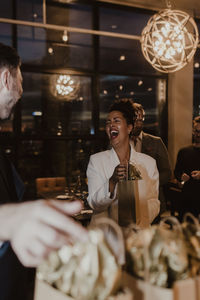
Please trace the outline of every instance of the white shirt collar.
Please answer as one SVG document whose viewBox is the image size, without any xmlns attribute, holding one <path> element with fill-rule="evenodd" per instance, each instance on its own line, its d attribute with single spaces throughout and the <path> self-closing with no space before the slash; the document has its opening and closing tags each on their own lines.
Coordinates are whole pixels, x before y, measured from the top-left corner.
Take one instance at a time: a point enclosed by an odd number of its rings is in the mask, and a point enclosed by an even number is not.
<svg viewBox="0 0 200 300">
<path fill-rule="evenodd" d="M 138 137 L 142 142 L 143 132 L 144 131 L 141 131 Z"/>
</svg>

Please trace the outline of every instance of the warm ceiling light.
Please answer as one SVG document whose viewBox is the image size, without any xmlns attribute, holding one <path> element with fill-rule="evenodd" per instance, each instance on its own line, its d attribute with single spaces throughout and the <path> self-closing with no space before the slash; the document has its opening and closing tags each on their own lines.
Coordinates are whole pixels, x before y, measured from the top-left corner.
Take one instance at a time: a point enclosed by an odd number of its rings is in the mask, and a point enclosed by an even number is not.
<svg viewBox="0 0 200 300">
<path fill-rule="evenodd" d="M 51 86 L 51 90 L 53 95 L 57 98 L 69 101 L 76 100 L 77 98 L 80 87 L 80 83 L 76 80 L 76 81 L 72 79 L 70 75 L 52 75 L 51 80 L 52 81 Z"/>
<path fill-rule="evenodd" d="M 125 55 L 121 55 L 119 59 L 120 61 L 124 61 L 126 59 Z"/>
<path fill-rule="evenodd" d="M 197 61 L 194 65 L 195 68 L 199 68 L 200 65 Z"/>
<path fill-rule="evenodd" d="M 144 56 L 151 65 L 157 70 L 165 73 L 174 72 L 182 68 L 191 60 L 195 53 L 199 41 L 198 36 L 198 29 L 196 24 L 193 18 L 185 12 L 177 10 L 171 10 L 170 8 L 159 12 L 151 17 L 148 22 L 142 33 L 141 42 L 142 51 Z"/>
<path fill-rule="evenodd" d="M 143 83 L 143 81 L 141 80 L 138 81 L 138 86 L 141 86 Z"/>
</svg>

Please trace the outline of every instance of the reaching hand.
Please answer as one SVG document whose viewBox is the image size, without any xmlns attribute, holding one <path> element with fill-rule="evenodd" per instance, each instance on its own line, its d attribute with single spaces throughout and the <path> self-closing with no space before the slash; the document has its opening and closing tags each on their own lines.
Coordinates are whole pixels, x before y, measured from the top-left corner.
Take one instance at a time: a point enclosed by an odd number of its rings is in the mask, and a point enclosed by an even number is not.
<svg viewBox="0 0 200 300">
<path fill-rule="evenodd" d="M 181 180 L 184 182 L 188 181 L 190 178 L 190 176 L 188 174 L 184 173 L 183 173 L 181 177 Z"/>
<path fill-rule="evenodd" d="M 79 224 L 73 220 L 70 216 L 80 211 L 82 207 L 81 203 L 78 201 L 67 203 L 63 201 L 53 200 L 39 200 L 18 204 L 10 204 L 2 206 L 0 216 L 4 215 L 4 225 L 3 223 L 4 231 L 3 240 L 10 240 L 12 247 L 22 264 L 29 267 L 34 267 L 41 263 L 42 260 L 47 257 L 50 251 L 58 249 L 65 244 L 70 243 L 77 239 L 83 241 L 87 241 L 87 231 Z M 1 234 L 0 239 L 2 239 Z"/>
<path fill-rule="evenodd" d="M 200 180 L 200 171 L 199 170 L 195 170 L 191 172 L 191 176 L 193 179 Z"/>
</svg>

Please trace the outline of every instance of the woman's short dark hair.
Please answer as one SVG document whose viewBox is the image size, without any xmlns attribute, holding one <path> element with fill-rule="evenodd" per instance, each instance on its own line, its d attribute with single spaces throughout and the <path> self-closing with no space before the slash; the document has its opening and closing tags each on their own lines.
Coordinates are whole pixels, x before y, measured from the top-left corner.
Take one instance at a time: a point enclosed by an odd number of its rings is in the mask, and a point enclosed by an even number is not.
<svg viewBox="0 0 200 300">
<path fill-rule="evenodd" d="M 134 124 L 133 117 L 134 114 L 133 103 L 130 99 L 119 99 L 121 100 L 117 100 L 110 106 L 109 111 L 109 113 L 113 111 L 120 111 L 123 115 L 127 122 L 127 124 Z"/>
<path fill-rule="evenodd" d="M 15 69 L 20 66 L 21 62 L 20 58 L 17 52 L 14 48 L 1 43 L 0 44 L 0 68 L 5 67 L 7 67 L 11 72 L 14 68 Z"/>
</svg>

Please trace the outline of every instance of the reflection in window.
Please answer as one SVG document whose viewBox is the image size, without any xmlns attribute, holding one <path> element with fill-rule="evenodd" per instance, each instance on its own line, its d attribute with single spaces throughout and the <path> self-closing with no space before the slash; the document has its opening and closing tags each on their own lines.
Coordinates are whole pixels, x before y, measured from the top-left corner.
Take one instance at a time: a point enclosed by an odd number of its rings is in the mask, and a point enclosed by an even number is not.
<svg viewBox="0 0 200 300">
<path fill-rule="evenodd" d="M 84 4 L 82 5 L 78 3 L 65 3 L 68 1 L 47 1 L 47 22 L 51 24 L 74 27 L 84 28 L 91 29 L 92 25 L 92 9 L 90 5 Z"/>
<path fill-rule="evenodd" d="M 13 160 L 14 154 L 14 147 L 12 143 L 8 141 L 2 140 L 1 138 L 0 143 L 1 150 L 6 154 L 6 155 L 10 160 L 11 161 Z"/>
<path fill-rule="evenodd" d="M 54 68 L 79 68 L 89 70 L 93 68 L 93 53 L 91 45 L 86 45 L 81 43 L 89 36 L 81 33 L 81 38 L 79 38 L 79 43 L 77 44 L 71 42 L 71 38 L 77 35 L 77 33 L 73 33 L 69 35 L 69 39 L 66 45 L 63 41 L 55 42 L 56 37 L 52 36 L 53 32 L 48 31 L 47 36 L 48 34 L 48 42 L 46 46 L 46 54 L 42 63 L 46 66 Z M 57 36 L 61 41 L 61 32 L 57 32 Z M 55 30 L 53 35 L 55 36 Z"/>
<path fill-rule="evenodd" d="M 75 140 L 71 140 L 67 141 L 61 140 L 45 140 L 45 152 L 44 163 L 45 169 L 44 167 L 42 176 L 48 176 L 49 173 L 52 176 L 66 176 L 67 180 L 69 184 L 76 182 L 78 175 L 80 175 L 84 179 L 86 176 L 85 172 L 87 167 L 88 162 L 90 153 L 92 147 L 92 143 L 93 142 L 81 139 L 77 139 Z M 51 149 L 51 151 L 48 150 Z"/>
<path fill-rule="evenodd" d="M 129 74 L 137 73 L 141 74 L 148 73 L 152 73 L 150 74 L 156 73 L 156 70 L 152 68 L 152 67 L 145 59 L 141 51 L 140 41 L 134 40 L 129 40 L 117 38 L 100 37 L 100 42 L 100 70 L 106 72 L 110 72 L 111 69 L 113 72 Z"/>
<path fill-rule="evenodd" d="M 33 0 L 29 1 L 25 0 L 16 0 L 16 11 L 17 19 L 28 21 L 37 22 L 42 22 L 43 14 L 43 10 L 42 6 L 43 2 L 42 0 Z"/>
<path fill-rule="evenodd" d="M 0 42 L 6 44 L 10 46 L 12 45 L 12 36 L 11 38 L 12 30 L 12 26 L 9 24 L 4 23 L 0 23 Z"/>
<path fill-rule="evenodd" d="M 144 58 L 141 49 L 140 40 L 134 40 L 118 38 L 106 37 L 103 36 L 99 38 L 100 52 L 99 50 L 100 60 L 100 70 L 102 71 L 111 72 L 109 71 L 128 74 L 139 73 L 157 73 L 148 62 Z M 127 34 L 140 36 L 142 31 L 151 15 L 151 14 L 141 10 L 129 10 L 118 8 L 109 8 L 102 7 L 100 10 L 100 30 L 109 31 L 117 33 L 123 33 Z"/>
<path fill-rule="evenodd" d="M 45 156 L 44 153 L 44 142 L 40 140 L 25 140 L 20 142 L 19 147 L 19 154 L 18 171 L 26 187 L 25 192 L 24 198 L 28 199 L 32 199 L 36 197 L 35 186 L 35 178 L 40 177 L 41 173 L 44 168 L 43 157 Z"/>
<path fill-rule="evenodd" d="M 70 75 L 70 81 L 74 85 L 78 84 L 78 88 L 74 87 L 76 92 L 69 96 L 62 96 L 52 92 L 56 91 L 57 81 L 61 76 L 69 76 L 66 74 L 51 74 L 23 73 L 24 80 L 24 92 L 21 103 L 22 111 L 22 132 L 25 134 L 38 134 L 49 135 L 49 134 L 58 136 L 80 134 L 90 134 L 91 128 L 93 128 L 91 122 L 92 117 L 91 114 L 91 79 L 88 77 Z"/>
<path fill-rule="evenodd" d="M 18 40 L 18 52 L 23 62 L 23 63 L 34 64 L 40 65 L 43 64 L 43 60 L 45 59 L 46 53 L 46 30 L 41 28 L 35 28 L 27 26 L 17 26 Z"/>
<path fill-rule="evenodd" d="M 66 177 L 68 187 L 71 188 L 77 181 L 79 175 L 81 179 L 81 185 L 83 190 L 87 190 L 87 187 L 85 179 L 86 177 L 86 170 L 89 159 L 91 149 L 93 148 L 93 142 L 91 141 L 79 139 L 73 140 L 47 140 L 40 141 L 42 140 L 33 140 L 23 141 L 20 145 L 19 151 L 20 157 L 18 166 L 18 170 L 24 182 L 28 187 L 26 190 L 25 198 L 30 199 L 35 196 L 36 198 L 35 187 L 35 178 L 40 177 L 51 177 L 62 176 Z"/>
<path fill-rule="evenodd" d="M 149 12 L 142 10 L 132 9 L 123 9 L 122 7 L 114 8 L 101 7 L 100 10 L 100 30 L 106 31 L 110 31 L 135 35 L 140 35 L 144 27 L 153 13 L 150 10 Z"/>
<path fill-rule="evenodd" d="M 128 98 L 143 105 L 146 113 L 145 121 L 144 125 L 145 131 L 156 135 L 160 135 L 160 116 L 166 104 L 166 80 L 146 77 L 142 77 L 120 76 L 106 75 L 108 76 L 102 76 L 100 80 L 100 131 L 104 131 L 105 125 L 105 121 L 108 111 L 109 107 L 115 100 L 124 98 Z"/>
<path fill-rule="evenodd" d="M 56 30 L 48 30 L 40 28 L 35 28 L 27 26 L 23 26 L 19 25 L 21 26 L 17 26 L 18 42 L 18 51 L 21 58 L 24 64 L 32 64 L 55 69 L 62 68 L 71 68 L 92 69 L 93 65 L 93 58 L 92 39 L 91 35 L 86 34 L 72 33 L 68 33 L 68 42 L 63 41 L 63 32 Z"/>
<path fill-rule="evenodd" d="M 1 2 L 0 17 L 3 18 L 12 18 L 12 10 L 13 6 L 12 8 L 13 1 L 11 0 L 6 0 L 8 1 L 3 1 Z M 1 33 L 2 35 L 2 30 Z"/>
</svg>

